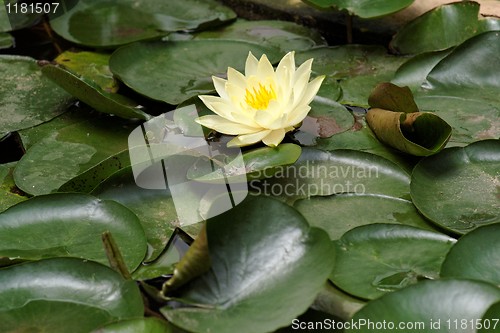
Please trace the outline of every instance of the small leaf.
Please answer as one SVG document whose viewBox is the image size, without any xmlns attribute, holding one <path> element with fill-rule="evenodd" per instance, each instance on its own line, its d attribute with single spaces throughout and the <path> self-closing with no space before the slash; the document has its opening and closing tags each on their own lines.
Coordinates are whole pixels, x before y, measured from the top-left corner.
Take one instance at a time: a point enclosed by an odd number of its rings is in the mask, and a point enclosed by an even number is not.
<svg viewBox="0 0 500 333">
<path fill-rule="evenodd" d="M 106 325 L 101 328 L 91 332 L 92 333 L 172 333 L 177 332 L 165 321 L 152 317 L 145 318 L 138 318 L 126 320 L 123 320 Z"/>
<path fill-rule="evenodd" d="M 389 111 L 381 109 L 375 108 L 369 110 L 366 116 L 367 122 L 379 140 L 388 145 L 401 151 L 417 156 L 426 156 L 434 154 L 443 149 L 450 138 L 452 130 L 450 125 L 433 113 L 421 112 L 406 113 Z"/>
<path fill-rule="evenodd" d="M 365 18 L 373 18 L 387 15 L 403 9 L 412 4 L 414 0 L 389 0 L 381 1 L 359 0 L 303 0 L 307 3 L 320 7 L 320 8 L 335 7 L 341 10 L 345 9 L 350 13 Z"/>
<path fill-rule="evenodd" d="M 353 229 L 347 232 L 336 243 L 336 260 L 334 269 L 330 276 L 331 281 L 341 289 L 355 296 L 367 299 L 375 299 L 386 293 L 404 288 L 421 280 L 438 278 L 441 265 L 446 255 L 456 240 L 443 234 L 408 226 L 393 224 L 371 224 Z"/>
</svg>

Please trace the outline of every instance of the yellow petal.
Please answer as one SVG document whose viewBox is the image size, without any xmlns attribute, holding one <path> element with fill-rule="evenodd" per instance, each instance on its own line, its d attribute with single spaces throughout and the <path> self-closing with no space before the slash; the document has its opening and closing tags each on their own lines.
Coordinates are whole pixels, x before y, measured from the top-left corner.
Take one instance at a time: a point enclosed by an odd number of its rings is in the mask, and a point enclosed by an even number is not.
<svg viewBox="0 0 500 333">
<path fill-rule="evenodd" d="M 245 68 L 245 76 L 248 77 L 251 75 L 256 75 L 257 71 L 258 64 L 258 60 L 253 55 L 250 51 L 246 61 Z"/>
<path fill-rule="evenodd" d="M 265 137 L 262 139 L 263 143 L 267 145 L 268 146 L 275 147 L 281 143 L 284 138 L 285 134 L 285 130 L 283 129 L 276 129 L 278 130 L 274 130 Z"/>
<path fill-rule="evenodd" d="M 199 96 L 198 96 L 203 103 L 212 111 L 218 115 L 224 118 L 230 119 L 230 113 L 224 112 L 226 111 L 221 109 L 217 106 L 221 103 L 225 103 L 223 99 L 219 97 L 207 95 L 201 95 Z"/>
<path fill-rule="evenodd" d="M 308 83 L 306 90 L 303 96 L 302 95 L 302 99 L 301 103 L 307 104 L 311 103 L 314 98 L 319 90 L 324 79 L 325 79 L 325 75 L 316 78 L 312 81 Z"/>
<path fill-rule="evenodd" d="M 230 147 L 234 147 L 238 146 L 239 147 L 246 146 L 259 142 L 271 132 L 271 130 L 261 130 L 263 131 L 256 132 L 252 134 L 240 135 L 228 142 L 227 146 Z"/>
<path fill-rule="evenodd" d="M 203 116 L 195 119 L 196 122 L 206 127 L 217 131 L 217 132 L 229 135 L 233 135 L 253 133 L 259 129 L 242 124 L 236 123 L 216 115 L 209 115 Z"/>
<path fill-rule="evenodd" d="M 244 90 L 245 88 L 246 90 L 246 79 L 244 75 L 233 68 L 229 67 L 227 73 L 228 77 L 228 81 L 229 83 L 239 87 Z"/>
<path fill-rule="evenodd" d="M 304 104 L 300 104 L 302 105 L 297 106 L 290 114 L 288 118 L 288 123 L 290 126 L 294 126 L 301 122 L 307 115 L 311 109 L 309 105 Z"/>
</svg>

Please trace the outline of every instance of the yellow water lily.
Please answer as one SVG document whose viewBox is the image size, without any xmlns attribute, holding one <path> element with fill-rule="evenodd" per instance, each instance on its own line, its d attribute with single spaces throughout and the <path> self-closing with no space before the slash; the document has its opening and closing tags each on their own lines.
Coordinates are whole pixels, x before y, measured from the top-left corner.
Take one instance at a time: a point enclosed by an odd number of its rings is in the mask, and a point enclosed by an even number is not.
<svg viewBox="0 0 500 333">
<path fill-rule="evenodd" d="M 199 124 L 224 134 L 237 136 L 228 143 L 228 146 L 247 146 L 261 141 L 268 146 L 276 146 L 281 143 L 286 133 L 297 127 L 307 115 L 310 110 L 309 105 L 317 93 L 325 76 L 320 76 L 309 82 L 313 58 L 309 59 L 296 69 L 293 51 L 284 56 L 275 70 L 265 54 L 259 60 L 250 52 L 247 58 L 245 68 L 245 75 L 230 67 L 227 72 L 227 80 L 213 76 L 212 79 L 216 90 L 219 96 L 203 95 L 199 97 L 208 108 L 213 111 L 216 115 L 208 115 L 195 119 Z"/>
</svg>

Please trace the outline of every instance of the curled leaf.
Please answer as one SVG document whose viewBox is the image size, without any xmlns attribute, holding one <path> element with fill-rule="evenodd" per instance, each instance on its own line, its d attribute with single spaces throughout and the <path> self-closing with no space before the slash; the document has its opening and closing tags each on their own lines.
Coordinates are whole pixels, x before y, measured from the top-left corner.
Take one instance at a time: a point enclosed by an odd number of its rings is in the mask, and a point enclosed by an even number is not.
<svg viewBox="0 0 500 333">
<path fill-rule="evenodd" d="M 408 87 L 399 87 L 391 83 L 381 83 L 375 89 L 369 97 L 369 102 L 372 107 L 366 114 L 366 121 L 377 137 L 382 142 L 394 148 L 407 153 L 418 156 L 428 156 L 436 153 L 443 149 L 450 138 L 452 130 L 450 125 L 434 113 L 424 112 L 419 112 L 418 108 L 413 99 L 413 95 Z"/>
</svg>

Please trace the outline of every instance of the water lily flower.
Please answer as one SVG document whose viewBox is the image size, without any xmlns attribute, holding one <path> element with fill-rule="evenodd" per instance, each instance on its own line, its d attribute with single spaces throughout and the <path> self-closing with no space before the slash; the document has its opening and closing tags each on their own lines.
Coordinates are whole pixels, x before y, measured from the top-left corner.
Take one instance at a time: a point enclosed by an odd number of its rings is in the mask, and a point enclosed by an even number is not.
<svg viewBox="0 0 500 333">
<path fill-rule="evenodd" d="M 275 70 L 265 54 L 259 60 L 250 52 L 247 58 L 245 68 L 245 75 L 229 67 L 227 73 L 227 80 L 213 76 L 212 79 L 216 90 L 219 96 L 203 95 L 199 97 L 208 108 L 216 114 L 203 116 L 196 119 L 197 123 L 221 133 L 237 136 L 228 143 L 228 146 L 247 146 L 261 141 L 268 146 L 276 146 L 282 142 L 286 133 L 298 127 L 310 110 L 309 105 L 317 93 L 325 76 L 320 76 L 309 82 L 313 59 L 306 60 L 297 70 L 295 66 L 294 52 L 290 52 L 284 56 Z"/>
</svg>

